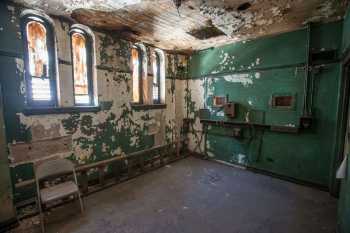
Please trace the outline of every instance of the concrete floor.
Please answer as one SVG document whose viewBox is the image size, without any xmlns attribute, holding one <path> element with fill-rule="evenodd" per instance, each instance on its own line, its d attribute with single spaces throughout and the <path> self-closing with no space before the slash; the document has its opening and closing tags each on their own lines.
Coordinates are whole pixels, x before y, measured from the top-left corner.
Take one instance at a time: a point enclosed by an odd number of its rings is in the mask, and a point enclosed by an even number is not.
<svg viewBox="0 0 350 233">
<path fill-rule="evenodd" d="M 80 215 L 77 204 L 62 207 L 51 213 L 48 218 L 47 232 L 72 233 L 191 233 L 320 233 L 334 233 L 336 221 L 336 200 L 330 197 L 328 193 L 239 169 L 216 163 L 193 158 L 188 158 L 175 163 L 127 182 L 91 195 L 85 198 L 86 211 L 84 215 Z M 40 228 L 36 225 L 36 231 Z"/>
</svg>

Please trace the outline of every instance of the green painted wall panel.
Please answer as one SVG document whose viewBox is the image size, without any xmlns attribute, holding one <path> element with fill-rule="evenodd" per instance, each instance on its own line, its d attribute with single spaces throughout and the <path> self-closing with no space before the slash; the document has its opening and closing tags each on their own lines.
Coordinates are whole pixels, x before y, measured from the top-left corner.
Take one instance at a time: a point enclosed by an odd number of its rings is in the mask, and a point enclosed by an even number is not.
<svg viewBox="0 0 350 233">
<path fill-rule="evenodd" d="M 315 106 L 314 111 L 316 119 L 314 128 L 310 131 L 301 133 L 296 135 L 284 133 L 265 132 L 262 139 L 262 133 L 256 128 L 252 146 L 262 143 L 261 152 L 256 148 L 251 148 L 247 141 L 250 137 L 248 132 L 247 139 L 240 142 L 232 138 L 214 137 L 215 147 L 208 150 L 218 156 L 218 159 L 237 162 L 238 153 L 249 157 L 243 160 L 246 165 L 287 176 L 327 186 L 329 179 L 330 166 L 334 143 L 336 116 L 338 96 L 339 83 L 338 79 L 339 75 L 339 65 L 333 65 L 324 70 L 321 74 L 315 76 L 315 89 L 317 90 L 314 95 Z M 297 74 L 291 69 L 280 69 L 269 71 L 262 75 L 259 81 L 249 87 L 245 87 L 240 84 L 226 82 L 222 80 L 213 83 L 214 95 L 225 94 L 229 93 L 230 99 L 244 106 L 252 105 L 249 107 L 239 107 L 239 112 L 243 108 L 244 114 L 238 114 L 237 121 L 243 121 L 247 111 L 251 111 L 251 121 L 255 123 L 261 123 L 271 125 L 299 125 L 299 118 L 302 114 L 303 86 L 303 81 L 304 77 L 303 73 Z M 273 93 L 291 93 L 297 97 L 295 109 L 291 110 L 273 110 L 269 105 L 269 101 Z M 214 116 L 213 119 L 230 120 L 227 118 Z M 210 146 L 212 138 L 210 136 L 208 139 Z M 224 147 L 231 148 L 222 151 Z M 223 140 L 223 144 L 217 141 Z M 262 113 L 266 117 L 261 117 Z"/>
<path fill-rule="evenodd" d="M 250 117 L 255 118 L 251 120 L 257 123 L 263 123 L 274 125 L 284 125 L 289 124 L 298 125 L 300 113 L 302 110 L 304 73 L 303 69 L 296 67 L 291 68 L 276 69 L 258 72 L 253 72 L 236 75 L 219 75 L 215 78 L 206 78 L 210 82 L 209 93 L 206 98 L 206 102 L 210 108 L 212 104 L 212 97 L 216 95 L 228 95 L 230 100 L 239 104 L 238 109 L 239 114 L 236 120 L 244 121 L 248 110 L 250 113 Z M 283 110 L 273 109 L 270 105 L 271 98 L 275 94 L 291 94 L 296 97 L 295 106 L 292 110 Z M 226 117 L 215 117 L 215 114 L 212 118 L 219 119 L 229 119 Z M 241 80 L 242 77 L 247 77 L 244 81 Z"/>
<path fill-rule="evenodd" d="M 4 108 L 5 122 L 7 127 L 6 132 L 8 142 L 17 141 L 25 141 L 27 136 L 25 130 L 20 123 L 19 119 L 16 113 L 22 111 L 24 107 L 24 96 L 20 92 L 21 80 L 18 80 L 17 77 L 19 71 L 15 59 L 17 58 L 2 56 L 0 54 L 0 81 L 4 90 L 3 94 L 4 102 L 7 103 L 12 103 L 10 104 L 5 104 Z"/>
<path fill-rule="evenodd" d="M 11 53 L 21 54 L 22 48 L 22 43 L 20 39 L 21 37 L 20 33 L 17 33 L 17 32 L 19 28 L 19 23 L 16 16 L 18 15 L 18 9 L 13 7 L 6 4 L 7 0 L 6 0 L 2 3 L 0 3 L 0 13 L 1 11 L 0 18 L 0 51 L 3 51 Z"/>
<path fill-rule="evenodd" d="M 321 50 L 331 50 L 333 49 L 338 51 L 337 55 L 341 55 L 342 37 L 343 23 L 342 19 L 341 21 L 332 22 L 327 24 L 320 24 L 312 25 L 311 38 L 310 37 L 312 48 L 312 50 L 320 51 Z"/>
<path fill-rule="evenodd" d="M 275 36 L 276 37 L 268 37 L 257 40 L 253 40 L 243 41 L 217 48 L 200 51 L 191 57 L 190 72 L 191 77 L 197 77 L 215 73 L 221 73 L 258 68 L 264 68 L 278 66 L 283 66 L 293 64 L 297 64 L 305 62 L 306 44 L 306 30 L 300 30 L 292 33 L 287 33 Z M 229 57 L 226 60 L 225 57 Z"/>
<path fill-rule="evenodd" d="M 299 121 L 303 113 L 305 71 L 302 63 L 306 61 L 306 52 L 307 30 L 301 30 L 272 37 L 237 43 L 213 49 L 201 51 L 191 57 L 190 72 L 192 79 L 197 80 L 201 76 L 204 83 L 204 101 L 211 112 L 211 119 L 231 121 L 245 121 L 248 111 L 250 122 L 278 126 L 288 126 L 299 127 Z M 335 146 L 337 115 L 339 99 L 341 65 L 336 63 L 326 65 L 321 69 L 313 69 L 309 76 L 313 80 L 312 109 L 314 121 L 311 129 L 302 131 L 297 134 L 272 132 L 268 130 L 250 128 L 243 130 L 244 139 L 236 139 L 228 136 L 231 130 L 218 127 L 211 127 L 208 134 L 207 147 L 209 156 L 228 162 L 236 163 L 324 186 L 329 186 L 330 176 L 333 171 L 331 168 Z M 341 46 L 342 31 L 341 22 L 336 22 L 331 24 L 311 26 L 311 49 L 315 50 L 328 49 L 340 50 Z M 223 115 L 223 111 L 212 106 L 213 96 L 228 96 L 230 101 L 238 103 L 238 113 L 236 118 L 232 120 Z M 295 97 L 295 103 L 293 108 L 287 110 L 275 109 L 271 107 L 271 96 L 278 94 L 289 94 Z M 246 66 L 257 60 L 259 58 L 259 63 L 249 67 Z M 328 39 L 328 33 L 332 33 L 333 37 Z M 201 99 L 198 96 L 192 99 Z"/>
</svg>

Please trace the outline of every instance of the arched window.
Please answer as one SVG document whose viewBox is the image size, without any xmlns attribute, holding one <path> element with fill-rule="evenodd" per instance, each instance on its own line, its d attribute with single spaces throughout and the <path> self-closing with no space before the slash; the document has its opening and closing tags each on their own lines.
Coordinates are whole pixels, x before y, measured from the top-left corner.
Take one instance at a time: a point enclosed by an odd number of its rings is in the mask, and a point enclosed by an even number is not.
<svg viewBox="0 0 350 233">
<path fill-rule="evenodd" d="M 74 97 L 75 105 L 79 106 L 84 105 L 94 105 L 93 86 L 93 81 L 92 77 L 93 73 L 93 40 L 89 33 L 79 26 L 77 25 L 73 25 L 70 32 L 71 38 L 72 51 L 73 71 L 73 85 Z"/>
<path fill-rule="evenodd" d="M 56 83 L 56 58 L 54 29 L 50 20 L 49 17 L 41 13 L 36 14 L 32 11 L 28 12 L 24 11 L 21 17 L 21 25 L 24 44 L 25 60 L 25 74 L 27 98 L 27 105 L 34 107 L 41 107 L 54 106 L 57 104 Z"/>
<path fill-rule="evenodd" d="M 165 68 L 164 55 L 163 51 L 159 49 L 155 49 L 153 53 L 153 78 L 152 93 L 153 103 L 156 104 L 164 103 L 165 101 Z"/>
</svg>

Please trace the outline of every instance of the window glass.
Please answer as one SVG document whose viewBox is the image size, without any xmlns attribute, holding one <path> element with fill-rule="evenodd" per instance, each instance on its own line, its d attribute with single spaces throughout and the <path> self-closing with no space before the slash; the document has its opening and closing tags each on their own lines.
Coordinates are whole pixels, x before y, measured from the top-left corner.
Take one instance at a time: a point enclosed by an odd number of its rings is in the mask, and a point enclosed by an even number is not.
<svg viewBox="0 0 350 233">
<path fill-rule="evenodd" d="M 87 62 L 87 58 L 86 39 L 84 35 L 80 33 L 74 32 L 72 35 L 72 44 L 73 66 L 74 88 L 74 96 L 76 104 L 89 104 L 90 102 L 88 78 Z"/>
<path fill-rule="evenodd" d="M 27 24 L 27 31 L 28 51 L 29 65 L 30 71 L 30 75 L 37 77 L 47 76 L 49 67 L 48 64 L 48 53 L 46 41 L 46 29 L 42 23 L 36 21 L 32 21 Z"/>
<path fill-rule="evenodd" d="M 47 101 L 51 100 L 51 92 L 49 74 L 49 60 L 47 42 L 47 31 L 44 25 L 37 21 L 29 21 L 26 26 L 27 40 L 28 52 L 29 74 L 31 77 L 31 87 L 32 99 L 35 101 Z"/>
<path fill-rule="evenodd" d="M 131 53 L 132 63 L 133 75 L 132 73 L 133 87 L 133 102 L 138 103 L 140 102 L 140 75 L 140 56 L 139 52 L 137 48 L 132 48 Z"/>
</svg>

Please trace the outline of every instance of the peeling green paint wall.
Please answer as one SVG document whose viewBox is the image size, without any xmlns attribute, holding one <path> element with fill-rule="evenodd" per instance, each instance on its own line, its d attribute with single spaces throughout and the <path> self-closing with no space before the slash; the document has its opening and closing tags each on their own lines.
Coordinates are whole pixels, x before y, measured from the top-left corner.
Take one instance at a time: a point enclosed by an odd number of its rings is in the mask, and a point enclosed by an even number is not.
<svg viewBox="0 0 350 233">
<path fill-rule="evenodd" d="M 98 31 L 94 31 L 98 98 L 102 110 L 95 113 L 57 114 L 25 116 L 23 112 L 25 105 L 25 91 L 23 87 L 24 78 L 22 41 L 20 37 L 19 18 L 21 8 L 8 3 L 1 2 L 0 7 L 0 76 L 4 91 L 5 113 L 5 118 L 7 130 L 7 140 L 10 151 L 9 157 L 12 162 L 12 179 L 14 183 L 25 181 L 33 178 L 33 161 L 46 159 L 42 157 L 32 159 L 20 158 L 21 145 L 44 144 L 53 139 L 70 138 L 71 149 L 56 154 L 59 156 L 67 157 L 79 164 L 86 164 L 103 160 L 115 156 L 119 156 L 143 149 L 173 141 L 179 135 L 183 116 L 183 106 L 179 97 L 183 91 L 187 68 L 187 59 L 184 55 L 166 54 L 166 109 L 143 110 L 135 111 L 130 104 L 132 97 L 131 89 L 130 53 L 131 43 L 118 38 L 117 34 Z M 69 31 L 69 22 L 53 17 L 55 25 L 58 55 L 59 59 L 66 62 L 59 64 L 59 82 L 62 87 L 61 94 L 62 106 L 69 106 L 72 102 L 69 96 L 72 72 Z M 33 187 L 14 190 L 15 202 L 26 200 L 35 194 Z M 152 78 L 151 58 L 148 67 L 149 78 Z M 148 47 L 149 55 L 155 48 Z M 176 103 L 177 99 L 181 103 Z"/>
<path fill-rule="evenodd" d="M 205 107 L 211 111 L 210 119 L 233 121 L 245 121 L 248 115 L 250 122 L 269 125 L 299 127 L 299 119 L 303 113 L 304 84 L 305 76 L 304 65 L 306 61 L 307 39 L 307 29 L 297 31 L 260 39 L 240 42 L 225 46 L 201 51 L 190 58 L 190 77 L 188 91 L 188 104 L 189 116 L 194 119 L 192 133 L 190 133 L 190 148 L 199 152 L 204 152 L 204 140 L 200 140 L 202 127 L 199 121 L 198 114 L 199 109 Z M 312 129 L 303 131 L 298 134 L 280 133 L 253 127 L 243 130 L 244 139 L 236 139 L 228 136 L 231 130 L 217 126 L 209 126 L 209 131 L 206 147 L 208 155 L 216 159 L 239 164 L 328 187 L 332 171 L 331 167 L 335 145 L 336 126 L 340 85 L 341 64 L 337 62 L 325 65 L 323 69 L 314 69 L 310 74 L 314 80 L 313 111 L 315 119 Z M 332 49 L 337 50 L 337 56 L 341 54 L 342 21 L 324 25 L 313 25 L 311 29 L 311 51 L 320 51 Z M 227 118 L 224 114 L 222 109 L 217 109 L 212 106 L 213 96 L 228 96 L 230 101 L 238 102 L 238 116 L 233 120 Z M 292 110 L 281 110 L 273 109 L 270 103 L 271 97 L 276 94 L 289 94 L 295 96 L 296 100 Z"/>
</svg>

